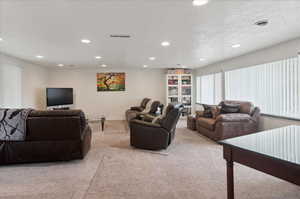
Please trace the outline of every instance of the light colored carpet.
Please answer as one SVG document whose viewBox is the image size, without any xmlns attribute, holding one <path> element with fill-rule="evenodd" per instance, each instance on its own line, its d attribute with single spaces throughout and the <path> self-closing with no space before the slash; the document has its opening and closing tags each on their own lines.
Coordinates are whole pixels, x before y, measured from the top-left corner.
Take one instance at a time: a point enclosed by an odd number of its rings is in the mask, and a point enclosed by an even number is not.
<svg viewBox="0 0 300 199">
<path fill-rule="evenodd" d="M 7 199 L 122 199 L 174 199 L 226 199 L 226 172 L 225 162 L 222 157 L 222 147 L 196 133 L 185 128 L 184 121 L 179 124 L 175 141 L 164 154 L 133 149 L 129 145 L 129 137 L 124 121 L 107 121 L 105 133 L 101 132 L 98 124 L 93 124 L 93 140 L 92 149 L 84 160 L 56 163 L 31 164 L 23 165 L 4 166 L 0 167 L 0 199 Z M 236 199 L 300 199 L 300 188 L 292 184 L 243 166 L 235 164 Z"/>
</svg>

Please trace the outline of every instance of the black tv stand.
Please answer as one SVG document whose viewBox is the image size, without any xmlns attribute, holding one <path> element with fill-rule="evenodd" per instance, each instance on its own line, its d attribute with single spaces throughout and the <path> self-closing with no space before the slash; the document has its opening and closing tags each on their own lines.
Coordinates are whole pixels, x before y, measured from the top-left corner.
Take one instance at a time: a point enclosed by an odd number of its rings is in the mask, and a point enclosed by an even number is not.
<svg viewBox="0 0 300 199">
<path fill-rule="evenodd" d="M 54 108 L 51 110 L 70 110 L 70 107 L 56 107 L 58 108 Z"/>
</svg>

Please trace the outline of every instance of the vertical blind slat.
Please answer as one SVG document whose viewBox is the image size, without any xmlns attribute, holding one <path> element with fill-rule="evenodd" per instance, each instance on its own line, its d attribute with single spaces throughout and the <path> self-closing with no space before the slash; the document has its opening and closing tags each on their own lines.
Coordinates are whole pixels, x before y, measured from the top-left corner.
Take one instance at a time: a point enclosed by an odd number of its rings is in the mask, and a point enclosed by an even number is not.
<svg viewBox="0 0 300 199">
<path fill-rule="evenodd" d="M 247 100 L 251 101 L 256 105 L 260 107 L 263 113 L 274 115 L 290 117 L 296 118 L 300 118 L 300 76 L 300 64 L 299 57 L 290 58 L 280 61 L 256 66 L 229 71 L 225 72 L 225 99 L 232 100 Z"/>
</svg>

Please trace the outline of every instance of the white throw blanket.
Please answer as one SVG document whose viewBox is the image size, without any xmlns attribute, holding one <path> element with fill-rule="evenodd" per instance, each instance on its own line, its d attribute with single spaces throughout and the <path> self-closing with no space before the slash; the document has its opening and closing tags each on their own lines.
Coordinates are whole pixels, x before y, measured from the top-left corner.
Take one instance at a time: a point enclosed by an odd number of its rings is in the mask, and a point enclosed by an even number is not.
<svg viewBox="0 0 300 199">
<path fill-rule="evenodd" d="M 150 112 L 153 101 L 151 99 L 146 105 L 145 109 L 140 113 L 145 114 L 146 114 Z"/>
<path fill-rule="evenodd" d="M 9 141 L 24 141 L 26 137 L 26 121 L 29 114 L 32 110 L 33 109 L 0 109 L 0 140 Z"/>
</svg>

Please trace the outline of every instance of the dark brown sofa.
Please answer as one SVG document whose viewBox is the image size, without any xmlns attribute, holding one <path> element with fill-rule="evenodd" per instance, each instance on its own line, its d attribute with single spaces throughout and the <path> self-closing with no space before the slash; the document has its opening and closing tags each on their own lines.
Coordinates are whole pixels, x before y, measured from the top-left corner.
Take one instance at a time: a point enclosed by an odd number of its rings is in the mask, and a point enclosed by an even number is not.
<svg viewBox="0 0 300 199">
<path fill-rule="evenodd" d="M 240 136 L 257 132 L 258 131 L 260 115 L 260 110 L 258 107 L 254 107 L 251 102 L 241 101 L 224 101 L 219 104 L 225 103 L 228 104 L 236 104 L 240 105 L 240 109 L 239 113 L 221 114 L 214 118 L 205 118 L 200 115 L 196 116 L 196 128 L 199 133 L 212 139 L 216 141 Z"/>
<path fill-rule="evenodd" d="M 0 141 L 0 165 L 18 163 L 40 162 L 53 161 L 65 161 L 75 159 L 82 159 L 86 155 L 90 148 L 91 144 L 91 130 L 87 123 L 83 112 L 79 110 L 64 110 L 58 111 L 32 111 L 29 115 L 26 122 L 26 136 L 25 141 Z"/>
</svg>

